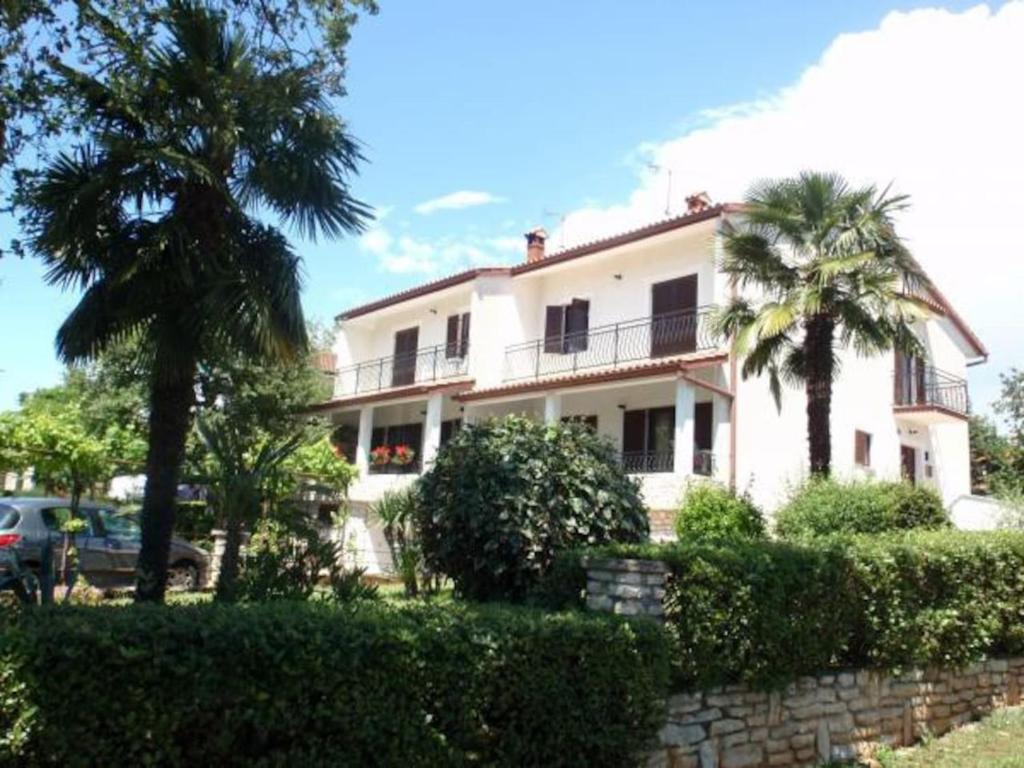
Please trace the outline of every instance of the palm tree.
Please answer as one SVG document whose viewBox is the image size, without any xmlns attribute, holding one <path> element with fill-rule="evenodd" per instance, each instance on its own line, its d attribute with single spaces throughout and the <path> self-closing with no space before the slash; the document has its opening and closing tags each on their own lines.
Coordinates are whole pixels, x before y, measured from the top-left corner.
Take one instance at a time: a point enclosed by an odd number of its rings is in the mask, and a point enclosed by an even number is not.
<svg viewBox="0 0 1024 768">
<path fill-rule="evenodd" d="M 906 207 L 906 196 L 892 196 L 871 186 L 853 189 L 840 175 L 806 172 L 794 178 L 769 180 L 755 184 L 746 196 L 741 223 L 725 225 L 722 271 L 731 277 L 738 291 L 717 316 L 717 330 L 733 340 L 734 353 L 742 360 L 742 377 L 766 374 L 777 407 L 781 409 L 782 383 L 805 386 L 810 468 L 812 475 L 828 475 L 831 465 L 830 414 L 833 382 L 839 367 L 838 350 L 849 346 L 865 357 L 896 348 L 910 354 L 920 354 L 921 346 L 911 329 L 914 322 L 927 315 L 928 306 L 920 296 L 928 281 L 895 232 L 893 214 Z"/>
<path fill-rule="evenodd" d="M 305 350 L 307 339 L 300 298 L 300 262 L 282 233 L 255 217 L 273 215 L 310 237 L 360 231 L 370 216 L 369 208 L 351 197 L 347 183 L 362 155 L 323 97 L 316 70 L 286 65 L 272 70 L 258 64 L 241 32 L 228 26 L 224 17 L 192 2 L 172 2 L 159 40 L 144 48 L 111 32 L 110 59 L 97 75 L 61 68 L 65 83 L 81 102 L 88 141 L 72 153 L 60 154 L 45 168 L 28 201 L 30 246 L 44 261 L 50 283 L 85 291 L 57 334 L 58 355 L 70 362 L 93 357 L 117 340 L 141 333 L 149 371 L 149 436 L 136 600 L 163 600 L 177 484 L 194 403 L 196 371 L 226 351 L 266 359 L 286 359 Z"/>
</svg>

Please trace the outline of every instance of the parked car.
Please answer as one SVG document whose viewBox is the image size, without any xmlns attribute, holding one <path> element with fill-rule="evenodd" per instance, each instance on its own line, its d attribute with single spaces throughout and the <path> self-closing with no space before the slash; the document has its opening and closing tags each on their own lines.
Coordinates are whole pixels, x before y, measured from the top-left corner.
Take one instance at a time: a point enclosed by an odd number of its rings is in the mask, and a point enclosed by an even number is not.
<svg viewBox="0 0 1024 768">
<path fill-rule="evenodd" d="M 82 501 L 77 514 L 85 523 L 85 529 L 74 537 L 79 559 L 79 571 L 91 585 L 101 588 L 129 587 L 134 585 L 136 563 L 140 548 L 141 532 L 137 518 L 132 514 L 119 512 L 114 505 Z M 59 566 L 64 543 L 61 526 L 72 514 L 69 500 L 58 498 L 0 497 L 0 549 L 14 549 L 25 567 L 37 569 L 41 566 L 44 543 L 49 540 L 52 546 L 54 563 Z M 170 550 L 168 584 L 169 588 L 193 591 L 203 585 L 208 559 L 204 550 L 180 539 L 173 537 Z"/>
</svg>

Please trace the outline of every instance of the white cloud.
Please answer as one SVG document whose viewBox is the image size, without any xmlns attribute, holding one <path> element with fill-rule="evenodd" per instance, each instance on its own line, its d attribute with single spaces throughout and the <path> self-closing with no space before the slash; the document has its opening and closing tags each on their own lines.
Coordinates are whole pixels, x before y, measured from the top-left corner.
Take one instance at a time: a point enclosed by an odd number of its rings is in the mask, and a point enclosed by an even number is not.
<svg viewBox="0 0 1024 768">
<path fill-rule="evenodd" d="M 430 214 L 440 210 L 456 210 L 471 207 L 502 202 L 504 199 L 488 192 L 468 190 L 461 190 L 423 202 L 415 206 L 414 210 L 420 214 Z"/>
<path fill-rule="evenodd" d="M 375 225 L 360 238 L 359 247 L 374 256 L 385 271 L 400 274 L 419 274 L 433 276 L 459 271 L 474 266 L 498 266 L 509 262 L 508 254 L 515 239 L 517 249 L 525 252 L 525 244 L 515 238 L 491 237 L 469 234 L 459 237 L 445 236 L 434 238 L 420 238 L 404 235 L 397 237 L 380 225 Z"/>
<path fill-rule="evenodd" d="M 1020 99 L 1024 59 L 1024 2 L 1017 0 L 993 10 L 984 4 L 961 13 L 932 9 L 889 13 L 876 29 L 838 36 L 796 82 L 761 100 L 705 110 L 686 123 L 683 135 L 669 141 L 641 146 L 632 155 L 638 170 L 638 185 L 623 201 L 604 207 L 588 205 L 570 214 L 553 240 L 567 245 L 620 231 L 655 219 L 664 214 L 667 174 L 647 169 L 646 162 L 672 170 L 673 214 L 680 211 L 685 194 L 707 189 L 715 200 L 739 200 L 750 183 L 762 177 L 789 175 L 806 168 L 837 170 L 855 182 L 894 183 L 894 190 L 911 195 L 912 207 L 901 220 L 901 231 L 930 274 L 993 351 L 993 362 L 972 374 L 975 402 L 986 403 L 997 393 L 996 371 L 1024 361 L 1019 338 L 1024 328 L 1024 230 L 1024 102 Z"/>
</svg>

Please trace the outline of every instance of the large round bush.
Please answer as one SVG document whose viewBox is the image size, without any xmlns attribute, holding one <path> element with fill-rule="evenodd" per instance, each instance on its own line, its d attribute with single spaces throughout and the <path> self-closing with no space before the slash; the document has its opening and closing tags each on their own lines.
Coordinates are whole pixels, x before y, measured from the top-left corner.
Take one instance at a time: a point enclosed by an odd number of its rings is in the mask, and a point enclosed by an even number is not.
<svg viewBox="0 0 1024 768">
<path fill-rule="evenodd" d="M 783 539 L 799 539 L 847 533 L 854 534 L 874 534 L 897 530 L 920 529 L 937 529 L 949 526 L 949 518 L 940 498 L 934 490 L 901 482 L 850 481 L 842 482 L 832 479 L 812 479 L 795 489 L 787 502 L 775 515 L 775 531 Z"/>
<path fill-rule="evenodd" d="M 738 495 L 728 488 L 712 482 L 695 482 L 688 487 L 674 521 L 675 532 L 680 541 L 754 540 L 764 538 L 766 534 L 763 514 L 746 495 Z"/>
<path fill-rule="evenodd" d="M 549 567 L 558 551 L 576 547 L 644 540 L 648 534 L 648 519 L 636 483 L 624 474 L 613 446 L 580 424 L 543 425 L 521 417 L 512 416 L 466 426 L 444 447 L 418 484 L 417 521 L 426 565 L 451 577 L 458 593 L 473 600 L 522 599 Z"/>
</svg>

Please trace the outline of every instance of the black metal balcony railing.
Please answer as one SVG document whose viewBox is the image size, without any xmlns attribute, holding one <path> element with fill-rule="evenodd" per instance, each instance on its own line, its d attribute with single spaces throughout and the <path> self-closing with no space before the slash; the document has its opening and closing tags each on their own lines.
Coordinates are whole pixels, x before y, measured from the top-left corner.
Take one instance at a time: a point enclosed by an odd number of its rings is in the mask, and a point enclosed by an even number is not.
<svg viewBox="0 0 1024 768">
<path fill-rule="evenodd" d="M 468 368 L 468 346 L 463 342 L 456 351 L 448 344 L 422 348 L 413 352 L 389 356 L 349 366 L 338 371 L 335 386 L 335 396 L 340 397 L 441 380 L 466 375 Z"/>
<path fill-rule="evenodd" d="M 623 452 L 621 457 L 623 468 L 628 474 L 670 473 L 674 471 L 674 451 L 636 451 L 634 452 Z M 709 477 L 713 475 L 714 462 L 713 452 L 709 450 L 694 450 L 693 474 Z"/>
<path fill-rule="evenodd" d="M 966 380 L 929 365 L 915 364 L 909 375 L 898 376 L 895 385 L 895 406 L 930 406 L 942 408 L 960 414 L 969 414 L 969 398 Z"/>
<path fill-rule="evenodd" d="M 503 376 L 506 382 L 574 372 L 580 370 L 601 367 L 615 368 L 624 363 L 684 354 L 716 347 L 719 340 L 711 328 L 709 320 L 711 308 L 706 308 L 625 321 L 555 338 L 541 338 L 506 348 Z"/>
</svg>

